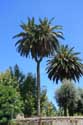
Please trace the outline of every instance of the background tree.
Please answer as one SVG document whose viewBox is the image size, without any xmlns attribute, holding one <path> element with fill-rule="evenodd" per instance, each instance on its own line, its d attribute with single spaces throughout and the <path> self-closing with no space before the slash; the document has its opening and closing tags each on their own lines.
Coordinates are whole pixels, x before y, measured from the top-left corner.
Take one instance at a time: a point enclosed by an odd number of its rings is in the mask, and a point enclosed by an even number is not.
<svg viewBox="0 0 83 125">
<path fill-rule="evenodd" d="M 26 117 L 27 116 L 32 116 L 37 114 L 37 93 L 36 88 L 37 90 L 36 83 L 36 78 L 30 73 L 29 72 L 27 76 L 26 76 L 24 81 L 23 84 L 20 85 L 21 90 L 20 91 L 22 92 L 20 92 L 23 99 L 24 105 L 24 111 L 23 111 Z"/>
<path fill-rule="evenodd" d="M 83 115 L 83 89 L 82 88 L 78 88 L 77 91 L 77 96 L 76 105 L 74 109 L 75 111 L 74 112 L 78 115 Z"/>
<path fill-rule="evenodd" d="M 17 46 L 17 51 L 21 54 L 19 55 L 27 57 L 30 54 L 37 64 L 37 98 L 38 102 L 37 100 L 38 106 L 38 116 L 40 116 L 40 64 L 42 60 L 44 57 L 48 57 L 49 55 L 53 54 L 53 53 L 58 47 L 59 42 L 58 38 L 63 38 L 63 36 L 62 32 L 57 31 L 63 28 L 60 26 L 52 26 L 51 22 L 52 22 L 53 19 L 50 20 L 50 21 L 46 18 L 45 17 L 42 21 L 42 19 L 39 19 L 39 24 L 36 24 L 34 18 L 30 19 L 31 18 L 28 18 L 28 22 L 26 24 L 24 23 L 21 24 L 21 29 L 22 27 L 23 32 L 20 33 L 15 36 L 16 37 L 20 38 L 16 43 L 15 45 Z"/>
<path fill-rule="evenodd" d="M 76 82 L 77 79 L 79 82 L 79 78 L 83 75 L 83 66 L 79 57 L 78 56 L 79 53 L 75 52 L 74 51 L 73 49 L 75 48 L 69 48 L 66 44 L 66 46 L 63 45 L 59 47 L 58 53 L 54 56 L 53 56 L 51 60 L 48 60 L 47 69 L 48 77 L 54 81 L 55 79 L 57 84 L 59 79 L 61 81 L 65 79 L 74 80 Z"/>
<path fill-rule="evenodd" d="M 36 109 L 37 110 L 36 106 L 37 108 L 36 104 L 37 106 L 37 93 L 36 88 L 37 90 L 36 84 L 36 80 L 35 76 L 34 76 L 30 73 L 29 73 L 26 75 L 24 75 L 24 74 L 20 69 L 18 65 L 17 64 L 13 67 L 9 67 L 9 70 L 11 74 L 11 77 L 16 79 L 18 82 L 18 91 L 20 92 L 23 102 L 23 107 L 24 105 L 23 110 L 23 112 L 26 118 L 27 115 L 28 117 L 31 116 L 38 114 L 37 113 Z"/>
<path fill-rule="evenodd" d="M 64 111 L 62 107 L 58 107 L 56 111 L 56 116 L 64 116 Z"/>
<path fill-rule="evenodd" d="M 9 67 L 10 72 L 12 77 L 17 78 L 15 79 L 19 82 L 18 83 L 22 84 L 24 80 L 25 76 L 22 72 L 17 64 L 12 68 L 13 67 Z"/>
<path fill-rule="evenodd" d="M 15 77 L 12 77 L 11 74 L 10 69 L 6 70 L 4 73 L 0 73 L 0 83 L 5 85 L 6 86 L 12 86 L 17 89 L 19 88 L 18 83 L 18 82 Z"/>
<path fill-rule="evenodd" d="M 13 67 L 10 67 L 9 70 L 11 74 L 11 77 L 17 80 L 18 81 L 18 85 L 19 85 L 18 91 L 21 95 L 23 102 L 23 110 L 22 110 L 26 118 L 27 117 L 33 116 L 37 115 L 37 88 L 36 81 L 36 77 L 31 74 L 33 73 L 27 73 L 29 74 L 25 75 L 24 74 L 20 69 L 18 65 L 17 64 Z M 40 94 L 41 114 L 43 116 L 54 116 L 56 111 L 56 109 L 54 105 L 48 100 L 46 88 L 42 88 L 42 91 L 41 89 Z"/>
<path fill-rule="evenodd" d="M 23 111 L 26 117 L 29 116 L 27 117 L 32 116 L 38 115 L 37 114 L 37 91 L 36 80 L 35 76 L 33 76 L 30 72 L 25 78 L 24 83 L 23 81 L 23 85 L 22 83 L 20 87 L 21 89 L 21 95 L 23 99 L 24 105 L 24 111 Z M 52 103 L 50 102 L 49 101 L 47 96 L 47 92 L 46 89 L 43 88 L 40 92 L 40 102 L 41 106 L 40 104 L 41 108 L 41 115 L 44 116 L 49 116 L 47 115 L 51 116 L 52 114 L 52 117 L 55 113 L 54 107 Z"/>
<path fill-rule="evenodd" d="M 56 114 L 56 108 L 54 104 L 48 100 L 47 93 L 46 89 L 43 89 L 41 92 L 41 96 L 40 100 L 41 104 L 41 115 L 44 116 L 55 116 Z"/>
<path fill-rule="evenodd" d="M 13 118 L 15 118 L 16 114 L 20 113 L 22 111 L 23 105 L 20 94 L 17 90 L 17 86 L 15 89 L 15 84 L 16 86 L 18 82 L 14 79 L 12 77 L 11 79 L 11 75 L 8 69 L 5 73 L 1 73 L 0 76 L 0 125 L 8 124 L 9 120 Z"/>
<path fill-rule="evenodd" d="M 72 116 L 74 115 L 74 109 L 76 101 L 77 96 L 77 92 L 75 87 L 73 83 L 71 81 L 65 80 L 64 79 L 63 83 L 60 88 L 56 90 L 55 97 L 56 100 L 60 108 L 61 106 L 64 110 L 64 115 L 67 116 L 67 112 L 69 112 L 69 115 Z"/>
<path fill-rule="evenodd" d="M 46 110 L 47 108 L 46 112 L 46 116 L 56 116 L 56 109 L 55 105 L 51 102 L 47 101 L 47 106 Z"/>
</svg>

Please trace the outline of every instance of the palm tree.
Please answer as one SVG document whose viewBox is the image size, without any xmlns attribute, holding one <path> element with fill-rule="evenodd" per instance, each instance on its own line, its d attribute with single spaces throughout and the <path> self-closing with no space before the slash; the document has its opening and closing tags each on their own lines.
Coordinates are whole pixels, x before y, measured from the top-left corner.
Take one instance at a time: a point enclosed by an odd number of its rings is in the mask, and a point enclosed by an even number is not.
<svg viewBox="0 0 83 125">
<path fill-rule="evenodd" d="M 28 22 L 26 24 L 24 23 L 21 24 L 21 29 L 22 27 L 23 32 L 20 33 L 15 36 L 16 37 L 21 38 L 16 42 L 15 46 L 17 46 L 17 51 L 21 54 L 19 55 L 28 57 L 28 55 L 31 55 L 34 60 L 36 61 L 37 65 L 37 89 L 38 105 L 38 117 L 40 114 L 40 63 L 44 57 L 48 57 L 49 55 L 53 54 L 56 49 L 57 51 L 57 49 L 59 45 L 59 39 L 57 38 L 63 38 L 63 34 L 58 30 L 62 29 L 62 27 L 57 25 L 58 26 L 52 26 L 51 23 L 53 19 L 50 20 L 50 22 L 47 18 L 41 19 L 39 19 L 39 24 L 36 24 L 34 18 L 30 19 L 31 18 L 28 18 Z M 57 30 L 57 32 L 54 31 Z"/>
<path fill-rule="evenodd" d="M 57 54 L 54 56 L 53 56 L 51 60 L 48 60 L 47 69 L 48 77 L 54 81 L 55 79 L 57 84 L 58 82 L 58 80 L 63 81 L 63 79 L 67 79 L 74 80 L 76 82 L 77 79 L 79 82 L 79 78 L 83 75 L 83 64 L 81 62 L 80 57 L 79 59 L 78 54 L 80 53 L 74 52 L 74 48 L 69 48 L 66 44 L 66 46 L 63 45 L 61 46 L 60 47 Z"/>
</svg>

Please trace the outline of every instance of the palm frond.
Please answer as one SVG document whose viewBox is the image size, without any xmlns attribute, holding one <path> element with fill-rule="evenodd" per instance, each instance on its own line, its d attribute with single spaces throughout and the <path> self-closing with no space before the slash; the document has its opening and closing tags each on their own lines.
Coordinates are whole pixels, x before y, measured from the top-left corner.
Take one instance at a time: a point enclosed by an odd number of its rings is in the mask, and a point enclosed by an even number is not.
<svg viewBox="0 0 83 125">
<path fill-rule="evenodd" d="M 13 37 L 13 38 L 22 37 L 26 36 L 26 33 L 24 32 L 22 32 L 14 36 Z"/>
<path fill-rule="evenodd" d="M 26 56 L 26 58 L 28 53 L 29 55 L 29 52 L 32 57 L 32 58 L 39 57 L 37 58 L 41 57 L 39 58 L 43 57 L 47 57 L 54 54 L 56 50 L 57 51 L 59 47 L 59 41 L 58 37 L 59 38 L 63 39 L 63 33 L 59 31 L 55 32 L 57 31 L 53 31 L 55 30 L 53 29 L 52 30 L 53 26 L 51 26 L 51 21 L 52 23 L 53 17 L 49 22 L 48 18 L 45 17 L 44 19 L 39 18 L 39 24 L 35 24 L 35 20 L 34 17 L 30 18 L 28 16 L 28 19 L 27 23 L 23 23 L 20 25 L 23 31 L 23 32 L 20 33 L 14 36 L 15 39 L 16 37 L 20 39 L 16 42 L 15 46 L 17 46 L 18 52 L 21 54 L 19 55 Z M 59 29 L 60 29 L 60 26 L 55 26 L 54 28 L 56 28 L 56 30 Z"/>
<path fill-rule="evenodd" d="M 50 60 L 48 61 L 46 70 L 48 74 L 48 77 L 54 81 L 54 79 L 57 83 L 59 79 L 60 81 L 61 79 L 61 81 L 66 78 L 67 79 L 74 80 L 76 83 L 76 80 L 79 81 L 79 79 L 82 75 L 83 77 L 83 64 L 81 62 L 80 57 L 79 59 L 78 54 L 80 53 L 74 52 L 72 48 L 70 50 L 68 46 L 69 45 L 63 46 L 64 45 L 60 46 L 60 47 L 56 55 L 57 56 L 55 56 Z"/>
</svg>

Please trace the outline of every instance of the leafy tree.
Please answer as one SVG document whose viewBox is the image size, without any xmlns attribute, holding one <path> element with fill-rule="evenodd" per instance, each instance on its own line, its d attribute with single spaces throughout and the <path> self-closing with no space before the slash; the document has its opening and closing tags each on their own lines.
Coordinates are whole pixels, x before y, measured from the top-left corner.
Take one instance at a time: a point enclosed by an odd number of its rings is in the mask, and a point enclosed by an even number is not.
<svg viewBox="0 0 83 125">
<path fill-rule="evenodd" d="M 9 71 L 5 71 L 7 72 L 0 74 L 0 125 L 8 124 L 8 121 L 16 116 L 17 113 L 21 112 L 22 106 L 23 105 L 20 94 L 17 92 L 17 88 L 15 88 L 15 85 L 17 85 L 17 81 L 14 80 L 16 79 L 12 79 L 10 74 Z"/>
<path fill-rule="evenodd" d="M 38 113 L 37 113 L 40 117 L 40 64 L 42 60 L 44 57 L 48 57 L 49 55 L 53 54 L 54 51 L 57 50 L 58 45 L 59 43 L 57 42 L 59 42 L 58 38 L 63 38 L 63 36 L 62 32 L 57 31 L 63 28 L 60 26 L 52 26 L 51 23 L 53 19 L 50 20 L 50 21 L 46 18 L 45 17 L 42 21 L 42 19 L 39 19 L 39 24 L 36 24 L 34 18 L 30 19 L 31 18 L 28 18 L 28 22 L 26 24 L 24 23 L 21 24 L 21 29 L 22 27 L 23 32 L 20 33 L 15 36 L 15 37 L 20 38 L 16 43 L 15 46 L 17 46 L 17 51 L 21 54 L 19 55 L 27 57 L 30 54 L 35 61 L 37 65 L 37 98 L 38 102 L 37 100 L 38 106 Z M 56 32 L 54 31 L 57 30 Z"/>
<path fill-rule="evenodd" d="M 24 105 L 24 112 L 25 116 L 32 116 L 36 114 L 36 112 L 37 108 L 36 110 L 37 101 L 36 103 L 37 98 L 37 94 L 36 89 L 37 88 L 36 85 L 36 78 L 30 73 L 29 72 L 27 76 L 26 76 L 24 81 L 23 84 L 20 85 L 20 91 L 22 92 L 20 92 L 23 99 Z"/>
<path fill-rule="evenodd" d="M 38 115 L 37 114 L 37 92 L 36 79 L 30 72 L 25 78 L 24 82 L 22 83 L 20 89 L 21 87 L 21 95 L 23 99 L 24 103 L 24 113 L 26 117 L 29 116 L 27 117 L 32 116 Z M 41 115 L 46 116 L 50 115 L 48 116 L 50 116 L 55 114 L 55 110 L 52 109 L 54 109 L 53 104 L 49 102 L 47 95 L 47 93 L 46 89 L 42 89 L 40 92 L 40 101 L 41 111 Z"/>
<path fill-rule="evenodd" d="M 67 111 L 69 111 L 69 115 L 72 115 L 73 117 L 75 104 L 76 103 L 77 93 L 76 89 L 73 83 L 72 85 L 72 82 L 67 80 L 66 80 L 64 80 L 64 81 L 60 88 L 56 90 L 56 92 L 55 97 L 57 102 L 60 108 L 61 106 L 64 110 L 64 115 L 66 116 L 67 115 Z"/>
<path fill-rule="evenodd" d="M 24 80 L 25 76 L 20 70 L 19 66 L 17 64 L 13 67 L 15 68 L 9 67 L 10 72 L 12 77 L 16 78 L 16 79 L 20 85 L 21 84 L 22 84 Z"/>
<path fill-rule="evenodd" d="M 79 115 L 82 114 L 83 116 L 83 89 L 82 88 L 78 88 L 77 91 L 77 96 L 76 105 L 74 109 L 76 111 L 73 111 Z"/>
<path fill-rule="evenodd" d="M 53 103 L 48 100 L 47 93 L 46 89 L 43 89 L 41 92 L 41 99 L 40 97 L 41 101 L 40 99 L 41 105 L 41 115 L 44 116 L 55 116 L 56 114 L 56 108 Z"/>
<path fill-rule="evenodd" d="M 76 82 L 77 79 L 79 82 L 79 78 L 83 75 L 83 66 L 79 57 L 78 56 L 79 53 L 75 52 L 74 51 L 73 49 L 75 48 L 69 48 L 66 44 L 66 46 L 63 45 L 61 46 L 60 47 L 57 54 L 55 56 L 54 55 L 52 59 L 48 61 L 47 71 L 48 75 L 48 77 L 54 81 L 55 79 L 57 84 L 59 79 L 61 82 L 62 80 L 67 79 L 74 80 Z"/>
<path fill-rule="evenodd" d="M 56 108 L 52 102 L 47 101 L 47 106 L 46 110 L 47 108 L 46 112 L 46 116 L 56 116 Z"/>
<path fill-rule="evenodd" d="M 0 84 L 4 84 L 6 86 L 13 86 L 13 87 L 18 89 L 19 85 L 18 87 L 18 82 L 15 77 L 12 78 L 10 70 L 9 69 L 7 70 L 3 73 L 0 73 Z"/>
<path fill-rule="evenodd" d="M 18 65 L 16 64 L 13 69 L 12 67 L 9 68 L 12 78 L 15 78 L 18 82 L 19 86 L 18 93 L 19 91 L 23 100 L 24 107 L 23 110 L 24 108 L 23 112 L 25 116 L 26 117 L 37 115 L 37 88 L 36 81 L 36 77 L 34 76 L 30 73 L 29 73 L 26 75 L 23 74 L 20 69 Z M 43 88 L 40 93 L 40 101 L 41 111 L 41 115 L 45 116 L 49 116 L 47 115 L 52 116 L 50 115 L 54 116 L 55 114 L 55 106 L 50 102 L 49 101 L 47 96 L 47 92 L 45 88 Z"/>
<path fill-rule="evenodd" d="M 26 75 L 23 74 L 20 69 L 18 65 L 17 64 L 13 67 L 10 67 L 9 70 L 11 74 L 11 77 L 16 79 L 18 82 L 18 92 L 20 92 L 24 105 L 22 106 L 24 106 L 23 111 L 23 112 L 26 118 L 26 116 L 32 116 L 36 114 L 36 110 L 37 110 L 35 106 L 37 103 L 35 100 L 38 100 L 36 98 L 37 94 L 36 89 L 37 88 L 36 85 L 36 78 L 30 73 L 29 73 Z"/>
<path fill-rule="evenodd" d="M 64 111 L 62 107 L 59 107 L 56 111 L 56 116 L 64 116 Z"/>
</svg>

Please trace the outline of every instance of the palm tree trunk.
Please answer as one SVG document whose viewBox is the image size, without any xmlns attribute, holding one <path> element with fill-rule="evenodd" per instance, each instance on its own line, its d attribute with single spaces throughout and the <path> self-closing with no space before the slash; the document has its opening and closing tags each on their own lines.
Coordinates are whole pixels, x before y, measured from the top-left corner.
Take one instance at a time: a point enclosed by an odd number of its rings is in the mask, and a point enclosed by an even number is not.
<svg viewBox="0 0 83 125">
<path fill-rule="evenodd" d="M 40 61 L 37 61 L 37 115 L 40 116 Z"/>
</svg>

